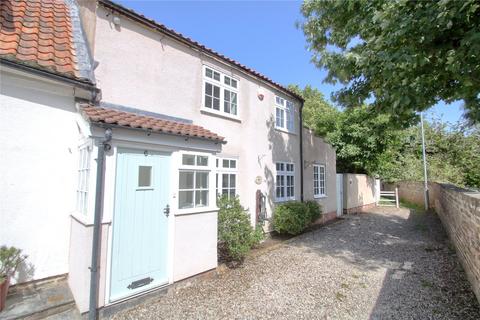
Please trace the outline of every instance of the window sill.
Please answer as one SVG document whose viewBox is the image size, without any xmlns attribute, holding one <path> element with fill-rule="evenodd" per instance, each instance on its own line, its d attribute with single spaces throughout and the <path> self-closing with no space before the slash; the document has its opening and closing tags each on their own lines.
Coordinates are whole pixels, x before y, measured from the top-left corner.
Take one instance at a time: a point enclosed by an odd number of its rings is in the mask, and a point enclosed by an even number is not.
<svg viewBox="0 0 480 320">
<path fill-rule="evenodd" d="M 280 199 L 276 199 L 275 198 L 274 203 L 282 203 L 292 201 L 296 201 L 296 198 L 284 198 Z"/>
<path fill-rule="evenodd" d="M 204 114 L 215 116 L 229 120 L 230 120 L 241 123 L 241 119 L 237 116 L 230 115 L 226 113 L 218 111 L 215 111 L 211 109 L 203 107 L 201 107 L 200 110 L 201 113 Z"/>
<path fill-rule="evenodd" d="M 327 195 L 314 195 L 314 199 L 320 199 L 327 198 Z"/>
<path fill-rule="evenodd" d="M 70 214 L 71 218 L 75 220 L 79 223 L 85 226 L 93 226 L 94 223 L 93 218 L 89 216 L 85 216 L 85 215 L 79 212 L 78 212 L 75 211 Z"/>
<path fill-rule="evenodd" d="M 189 215 L 206 213 L 218 211 L 219 209 L 216 207 L 201 207 L 199 208 L 192 208 L 178 209 L 178 211 L 173 215 L 178 216 Z"/>
<path fill-rule="evenodd" d="M 275 130 L 285 133 L 293 135 L 297 135 L 297 133 L 293 131 L 289 131 L 286 129 L 280 127 L 276 127 L 275 125 Z"/>
</svg>

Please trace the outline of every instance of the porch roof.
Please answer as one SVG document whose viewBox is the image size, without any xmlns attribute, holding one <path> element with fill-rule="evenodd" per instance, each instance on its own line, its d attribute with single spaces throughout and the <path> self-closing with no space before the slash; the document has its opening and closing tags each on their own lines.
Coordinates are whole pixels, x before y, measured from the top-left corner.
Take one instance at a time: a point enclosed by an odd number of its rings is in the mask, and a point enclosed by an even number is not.
<svg viewBox="0 0 480 320">
<path fill-rule="evenodd" d="M 226 143 L 223 137 L 200 126 L 188 123 L 185 123 L 162 119 L 157 117 L 132 113 L 98 106 L 86 105 L 81 106 L 81 111 L 83 115 L 90 123 L 99 124 L 105 124 L 120 127 L 135 129 L 142 129 L 147 131 L 182 136 L 210 140 L 215 142 Z"/>
</svg>

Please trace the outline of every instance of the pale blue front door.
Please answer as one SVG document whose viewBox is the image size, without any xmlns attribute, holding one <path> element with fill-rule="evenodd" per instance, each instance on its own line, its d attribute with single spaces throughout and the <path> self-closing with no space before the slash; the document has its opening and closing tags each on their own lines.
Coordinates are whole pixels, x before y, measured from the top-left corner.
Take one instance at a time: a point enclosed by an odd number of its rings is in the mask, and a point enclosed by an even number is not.
<svg viewBox="0 0 480 320">
<path fill-rule="evenodd" d="M 167 265 L 168 233 L 168 203 L 170 179 L 170 155 L 150 151 L 118 150 L 117 158 L 115 192 L 115 204 L 113 220 L 110 289 L 110 300 L 113 301 L 168 283 Z"/>
</svg>

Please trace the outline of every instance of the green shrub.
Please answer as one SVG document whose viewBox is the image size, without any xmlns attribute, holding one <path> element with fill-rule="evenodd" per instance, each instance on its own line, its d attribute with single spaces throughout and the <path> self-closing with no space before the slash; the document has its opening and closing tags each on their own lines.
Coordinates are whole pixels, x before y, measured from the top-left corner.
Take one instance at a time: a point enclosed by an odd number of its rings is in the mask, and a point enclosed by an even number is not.
<svg viewBox="0 0 480 320">
<path fill-rule="evenodd" d="M 273 222 L 275 231 L 282 234 L 298 235 L 304 231 L 309 225 L 320 217 L 321 213 L 321 207 L 316 201 L 307 201 L 303 203 L 298 201 L 291 201 L 278 205 L 275 210 Z"/>
<path fill-rule="evenodd" d="M 219 198 L 217 204 L 219 208 L 218 219 L 218 246 L 220 258 L 226 261 L 232 262 L 242 262 L 245 257 L 251 248 L 257 245 L 263 238 L 263 231 L 260 226 L 255 229 L 251 226 L 250 219 L 241 205 L 238 198 L 229 198 L 224 196 Z"/>
<path fill-rule="evenodd" d="M 14 247 L 8 247 L 4 245 L 0 247 L 0 283 L 5 279 L 14 275 L 20 265 L 27 257 L 26 255 L 22 254 L 22 250 Z"/>
<path fill-rule="evenodd" d="M 305 202 L 306 207 L 309 212 L 310 218 L 310 222 L 314 222 L 315 221 L 320 217 L 322 212 L 322 208 L 320 204 L 319 205 L 316 201 L 310 200 Z"/>
<path fill-rule="evenodd" d="M 310 222 L 310 215 L 309 211 L 307 207 L 304 203 L 296 201 L 292 201 L 290 202 L 282 203 L 275 208 L 275 210 L 273 222 L 275 231 L 282 234 L 287 234 L 296 235 L 301 233 L 307 226 Z"/>
</svg>

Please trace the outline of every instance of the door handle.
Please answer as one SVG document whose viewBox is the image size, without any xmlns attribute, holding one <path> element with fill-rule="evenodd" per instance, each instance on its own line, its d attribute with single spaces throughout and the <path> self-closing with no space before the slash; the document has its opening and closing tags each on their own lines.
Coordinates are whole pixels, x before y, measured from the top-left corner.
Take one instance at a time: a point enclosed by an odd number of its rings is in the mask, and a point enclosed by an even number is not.
<svg viewBox="0 0 480 320">
<path fill-rule="evenodd" d="M 168 204 L 167 205 L 164 209 L 163 211 L 166 217 L 168 217 L 170 213 L 170 208 Z"/>
</svg>

